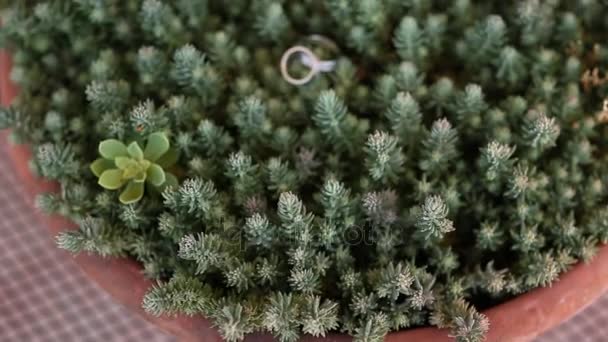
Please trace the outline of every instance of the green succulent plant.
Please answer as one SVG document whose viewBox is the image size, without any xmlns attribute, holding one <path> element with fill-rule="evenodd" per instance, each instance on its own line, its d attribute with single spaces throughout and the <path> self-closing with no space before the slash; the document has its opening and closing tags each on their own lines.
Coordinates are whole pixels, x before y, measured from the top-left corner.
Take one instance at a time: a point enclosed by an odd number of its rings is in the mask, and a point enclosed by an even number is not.
<svg viewBox="0 0 608 342">
<path fill-rule="evenodd" d="M 165 170 L 171 166 L 178 160 L 175 150 L 170 149 L 170 144 L 165 134 L 160 131 L 149 135 L 144 149 L 135 141 L 127 145 L 117 139 L 108 139 L 101 142 L 98 148 L 101 157 L 94 161 L 90 166 L 91 171 L 99 178 L 98 184 L 109 190 L 124 189 L 119 197 L 120 203 L 127 204 L 138 202 L 144 195 L 144 183 L 156 188 L 161 188 L 178 184 L 177 179 L 174 175 Z"/>
</svg>

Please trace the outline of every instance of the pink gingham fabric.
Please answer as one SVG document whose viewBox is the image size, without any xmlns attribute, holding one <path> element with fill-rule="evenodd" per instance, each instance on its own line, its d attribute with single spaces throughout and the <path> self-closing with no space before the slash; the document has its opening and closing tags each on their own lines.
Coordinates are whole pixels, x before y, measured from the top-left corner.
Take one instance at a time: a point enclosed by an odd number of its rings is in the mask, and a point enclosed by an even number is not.
<svg viewBox="0 0 608 342">
<path fill-rule="evenodd" d="M 1 141 L 0 156 L 0 342 L 125 342 L 129 341 L 166 342 L 175 340 L 114 301 L 111 297 L 95 284 L 89 280 L 73 261 L 70 254 L 57 248 L 39 215 L 34 215 L 33 200 L 27 195 L 24 187 L 11 167 L 11 161 L 6 152 L 7 146 L 6 141 Z"/>
<path fill-rule="evenodd" d="M 11 167 L 11 162 L 6 153 L 7 143 L 2 141 L 0 156 L 0 342 L 119 342 L 128 341 L 167 342 L 176 340 L 122 307 L 100 288 L 86 278 L 67 252 L 57 249 L 40 216 L 34 214 L 32 203 Z M 567 322 L 547 333 L 535 342 L 608 342 L 608 294 Z"/>
</svg>

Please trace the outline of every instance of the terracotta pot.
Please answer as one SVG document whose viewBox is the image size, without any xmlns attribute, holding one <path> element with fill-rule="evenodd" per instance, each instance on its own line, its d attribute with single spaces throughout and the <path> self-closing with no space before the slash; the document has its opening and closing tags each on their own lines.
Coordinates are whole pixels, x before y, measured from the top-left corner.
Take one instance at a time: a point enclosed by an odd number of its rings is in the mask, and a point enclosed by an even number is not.
<svg viewBox="0 0 608 342">
<path fill-rule="evenodd" d="M 583 309 L 608 289 L 608 246 L 602 246 L 597 255 L 590 264 L 578 264 L 560 278 L 552 287 L 536 289 L 485 311 L 490 321 L 490 330 L 486 341 L 507 342 L 521 342 L 530 341 L 545 331 L 556 326 Z M 136 312 L 165 331 L 179 338 L 180 341 L 222 341 L 220 335 L 205 318 L 198 316 L 155 317 L 148 314 L 143 310 L 141 304 L 143 296 L 153 283 L 143 277 L 140 265 L 133 260 L 125 258 L 105 258 L 95 255 L 81 254 L 74 256 L 74 260 L 89 277 L 114 297 L 116 301 Z M 14 163 L 15 169 L 24 184 L 31 199 L 38 193 L 57 190 L 57 185 L 34 177 L 27 166 L 31 153 L 28 146 L 18 145 L 10 148 L 9 153 Z M 436 341 L 449 341 L 448 332 L 434 328 L 418 328 L 389 334 L 385 340 L 390 342 L 405 341 L 427 342 Z M 2 51 L 0 55 L 0 97 L 3 105 L 9 105 L 17 93 L 17 88 L 9 81 L 10 56 Z M 53 237 L 63 230 L 75 228 L 73 224 L 60 217 L 54 216 L 44 218 L 49 230 L 49 235 Z M 324 339 L 308 337 L 301 339 L 307 341 L 319 340 L 340 342 L 352 340 L 347 335 L 335 334 Z M 246 341 L 269 341 L 273 339 L 268 335 L 259 334 L 246 337 Z"/>
</svg>

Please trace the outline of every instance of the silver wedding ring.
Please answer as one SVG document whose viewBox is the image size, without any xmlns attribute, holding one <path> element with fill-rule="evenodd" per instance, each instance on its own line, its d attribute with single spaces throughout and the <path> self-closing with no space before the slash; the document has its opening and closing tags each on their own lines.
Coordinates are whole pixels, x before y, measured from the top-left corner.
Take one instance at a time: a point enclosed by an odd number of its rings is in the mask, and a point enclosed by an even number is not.
<svg viewBox="0 0 608 342">
<path fill-rule="evenodd" d="M 321 60 L 313 53 L 311 49 L 301 45 L 296 45 L 285 51 L 280 62 L 280 70 L 283 77 L 287 82 L 293 85 L 303 85 L 309 82 L 320 72 L 330 72 L 334 70 L 336 66 L 336 60 Z M 303 76 L 299 78 L 293 77 L 289 72 L 288 68 L 289 64 L 292 59 L 296 59 L 305 66 L 309 68 L 308 72 Z M 318 35 L 312 35 L 308 37 L 309 41 L 322 44 L 332 50 L 337 51 L 337 47 L 332 41 L 325 37 Z"/>
</svg>

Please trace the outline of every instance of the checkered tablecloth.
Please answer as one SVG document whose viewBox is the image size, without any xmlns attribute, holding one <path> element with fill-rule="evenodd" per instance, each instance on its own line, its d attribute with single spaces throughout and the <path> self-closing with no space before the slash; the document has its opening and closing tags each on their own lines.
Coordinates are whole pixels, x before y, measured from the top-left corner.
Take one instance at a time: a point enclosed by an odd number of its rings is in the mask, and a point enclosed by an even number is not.
<svg viewBox="0 0 608 342">
<path fill-rule="evenodd" d="M 176 340 L 114 302 L 110 296 L 90 281 L 86 277 L 72 261 L 69 254 L 56 248 L 40 217 L 34 214 L 32 203 L 11 167 L 11 162 L 6 153 L 7 145 L 3 140 L 0 152 L 0 342 L 33 342 L 37 341 L 86 342 L 112 342 L 133 341 L 158 342 Z M 608 342 L 608 294 L 567 322 L 547 333 L 535 342 Z"/>
</svg>

